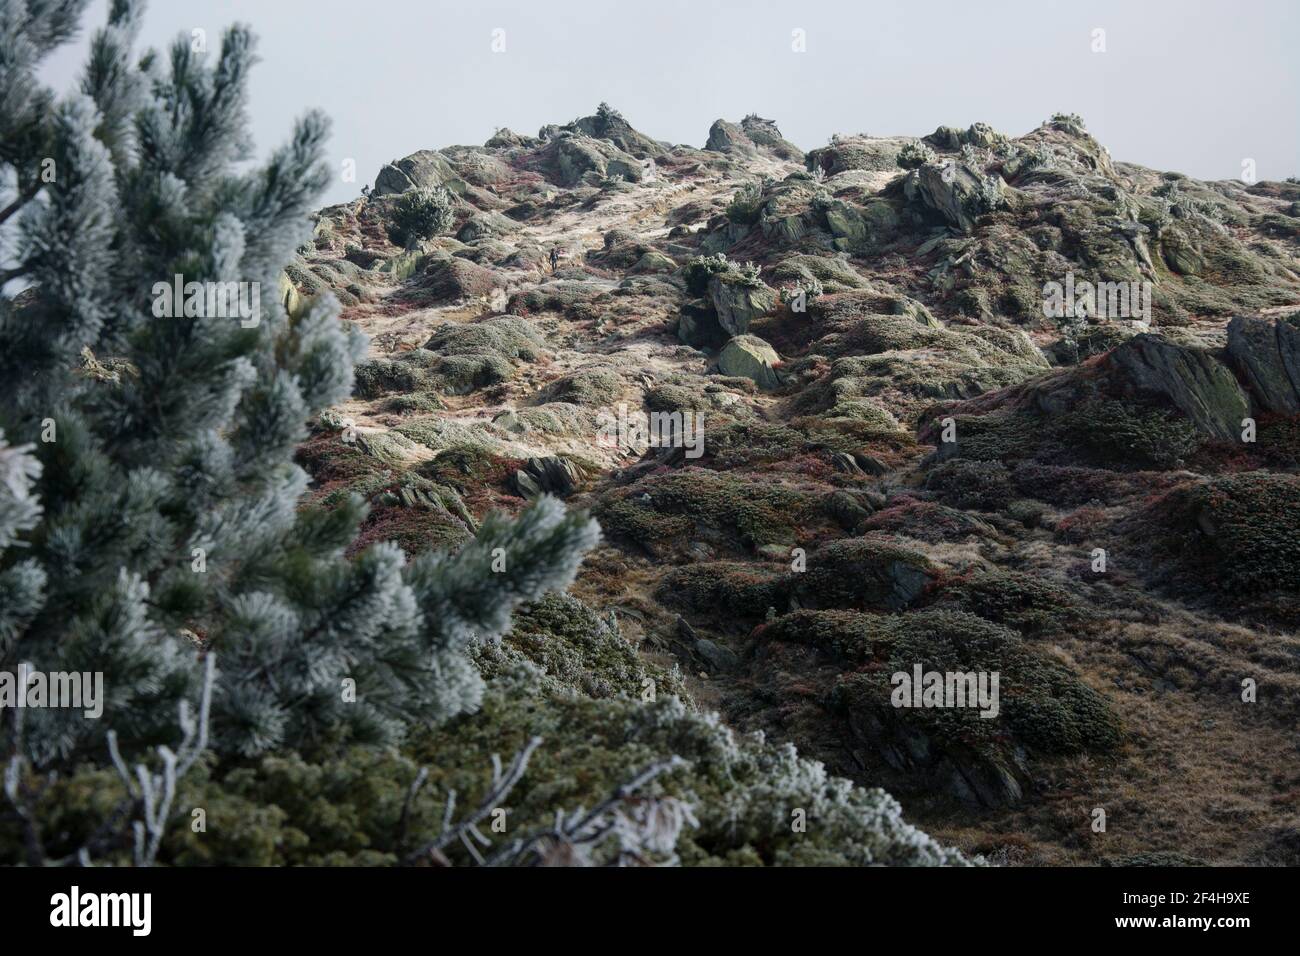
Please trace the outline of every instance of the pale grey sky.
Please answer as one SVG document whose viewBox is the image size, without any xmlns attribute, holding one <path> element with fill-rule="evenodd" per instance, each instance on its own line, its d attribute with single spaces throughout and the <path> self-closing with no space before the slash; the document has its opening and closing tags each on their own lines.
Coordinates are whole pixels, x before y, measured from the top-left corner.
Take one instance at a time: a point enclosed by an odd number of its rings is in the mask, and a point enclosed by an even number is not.
<svg viewBox="0 0 1300 956">
<path fill-rule="evenodd" d="M 314 105 L 333 117 L 332 157 L 337 172 L 346 157 L 357 161 L 357 182 L 336 178 L 326 201 L 352 199 L 385 161 L 423 148 L 482 143 L 500 125 L 533 135 L 542 124 L 568 122 L 606 100 L 640 130 L 657 139 L 703 146 L 711 121 L 755 112 L 775 120 L 789 140 L 806 150 L 823 144 L 834 132 L 923 135 L 941 124 L 965 126 L 978 120 L 1017 136 L 1056 112 L 1077 112 L 1115 158 L 1210 179 L 1237 178 L 1245 158 L 1254 158 L 1260 179 L 1300 175 L 1300 4 L 1292 0 L 985 0 L 784 0 L 553 0 L 152 0 L 141 44 L 159 46 L 199 26 L 214 40 L 230 21 L 249 22 L 259 35 L 262 61 L 251 79 L 251 113 L 257 146 L 262 153 L 284 140 L 294 116 Z M 58 89 L 68 89 L 80 71 L 90 27 L 102 22 L 108 0 L 95 0 L 80 43 L 53 56 L 45 74 Z M 793 52 L 792 30 L 804 30 L 806 52 Z M 493 53 L 493 30 L 504 30 L 505 52 Z M 1104 30 L 1105 52 L 1092 52 L 1097 29 Z"/>
</svg>

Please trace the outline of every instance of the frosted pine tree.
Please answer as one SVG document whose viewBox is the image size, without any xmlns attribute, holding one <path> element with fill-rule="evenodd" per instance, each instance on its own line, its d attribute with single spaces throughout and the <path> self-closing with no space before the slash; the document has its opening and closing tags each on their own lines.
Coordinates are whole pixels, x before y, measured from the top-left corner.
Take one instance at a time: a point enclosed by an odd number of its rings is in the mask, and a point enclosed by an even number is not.
<svg viewBox="0 0 1300 956">
<path fill-rule="evenodd" d="M 465 654 L 470 643 L 503 634 L 515 605 L 567 585 L 599 532 L 593 522 L 545 499 L 513 522 L 492 517 L 458 554 L 425 553 L 412 560 L 386 542 L 345 560 L 366 508 L 358 499 L 329 512 L 302 505 L 309 478 L 291 459 L 314 415 L 348 397 L 365 338 L 337 319 L 337 305 L 325 295 L 291 318 L 277 299 L 279 272 L 309 231 L 308 214 L 326 182 L 324 116 L 309 112 L 264 166 L 250 172 L 236 166 L 251 155 L 244 110 L 255 38 L 238 25 L 225 33 L 211 64 L 184 37 L 164 55 L 131 52 L 143 8 L 138 0 L 113 0 L 108 24 L 95 34 L 79 90 L 59 100 L 36 81 L 36 69 L 47 53 L 74 34 L 84 0 L 0 0 L 0 153 L 8 194 L 1 197 L 0 408 L 0 670 L 101 671 L 105 676 L 104 718 L 88 721 L 79 711 L 29 710 L 21 747 L 34 768 L 105 757 L 105 733 L 111 726 L 124 752 L 177 737 L 177 702 L 197 697 L 204 653 L 216 651 L 218 671 L 212 705 L 212 745 L 220 752 L 252 756 L 279 746 L 398 740 L 413 722 L 439 721 L 476 707 L 483 682 Z M 250 293 L 248 316 L 165 315 L 177 278 Z"/>
</svg>

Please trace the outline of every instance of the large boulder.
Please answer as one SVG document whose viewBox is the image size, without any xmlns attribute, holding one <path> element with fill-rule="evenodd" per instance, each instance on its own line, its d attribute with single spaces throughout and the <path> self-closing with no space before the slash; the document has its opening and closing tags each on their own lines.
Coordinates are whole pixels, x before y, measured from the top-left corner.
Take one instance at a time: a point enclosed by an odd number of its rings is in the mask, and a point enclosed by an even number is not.
<svg viewBox="0 0 1300 956">
<path fill-rule="evenodd" d="M 441 186 L 458 195 L 466 193 L 467 185 L 444 155 L 432 150 L 421 150 L 404 158 L 385 165 L 378 174 L 372 196 L 401 193 L 414 188 L 430 189 Z"/>
<path fill-rule="evenodd" d="M 700 299 L 686 303 L 682 308 L 677 327 L 677 337 L 682 343 L 699 349 L 716 348 L 724 344 L 728 336 L 718 323 L 716 312 L 706 300 Z"/>
<path fill-rule="evenodd" d="M 739 125 L 720 118 L 714 122 L 710 128 L 707 141 L 704 148 L 709 151 L 750 156 L 757 154 L 755 145 L 744 132 Z"/>
<path fill-rule="evenodd" d="M 593 138 L 607 140 L 614 144 L 618 149 L 640 159 L 648 159 L 662 154 L 665 150 L 658 142 L 633 128 L 618 111 L 602 103 L 594 114 L 580 118 L 567 125 L 565 129 L 584 134 Z"/>
<path fill-rule="evenodd" d="M 724 375 L 749 378 L 762 388 L 773 389 L 781 384 L 774 367 L 782 360 L 770 344 L 757 336 L 749 335 L 739 335 L 730 339 L 719 354 L 718 369 Z"/>
<path fill-rule="evenodd" d="M 555 180 L 561 185 L 568 187 L 576 186 L 593 174 L 600 178 L 617 174 L 627 181 L 638 182 L 644 177 L 646 167 L 639 159 L 621 150 L 608 141 L 581 134 L 562 132 L 554 138 L 548 148 L 547 160 Z"/>
<path fill-rule="evenodd" d="M 806 167 L 811 171 L 821 168 L 828 177 L 850 170 L 864 170 L 876 172 L 891 172 L 897 169 L 897 158 L 905 141 L 895 138 L 879 138 L 859 136 L 838 137 L 829 145 L 810 151 L 805 158 Z"/>
<path fill-rule="evenodd" d="M 867 224 L 855 206 L 842 199 L 832 198 L 825 202 L 822 209 L 826 219 L 828 229 L 834 237 L 847 240 L 851 243 L 864 242 L 868 237 Z"/>
<path fill-rule="evenodd" d="M 1108 359 L 1111 367 L 1128 391 L 1162 396 L 1174 404 L 1202 433 L 1224 440 L 1235 440 L 1239 434 L 1242 419 L 1250 413 L 1248 399 L 1230 369 L 1207 351 L 1181 346 L 1156 335 L 1143 333 L 1116 347 Z"/>
<path fill-rule="evenodd" d="M 909 173 L 904 185 L 904 193 L 908 200 L 919 204 L 952 226 L 969 233 L 979 217 L 1005 204 L 1005 186 L 999 176 L 987 177 L 963 164 L 957 163 L 936 163 L 923 166 Z"/>
<path fill-rule="evenodd" d="M 1228 355 L 1234 367 L 1246 382 L 1260 406 L 1267 411 L 1289 416 L 1300 414 L 1300 321 L 1295 318 L 1272 320 L 1237 316 L 1228 325 Z"/>
<path fill-rule="evenodd" d="M 992 148 L 1006 141 L 1006 137 L 987 124 L 977 121 L 965 130 L 949 126 L 940 126 L 931 134 L 923 138 L 923 142 L 938 149 L 953 151 L 959 150 L 964 145 L 971 145 L 986 148 Z"/>
<path fill-rule="evenodd" d="M 804 162 L 804 153 L 784 138 L 776 124 L 773 120 L 761 118 L 755 114 L 750 114 L 743 119 L 740 125 L 742 131 L 749 140 L 761 148 L 765 148 L 781 159 L 797 162 Z"/>
<path fill-rule="evenodd" d="M 585 174 L 594 172 L 602 177 L 606 174 L 607 158 L 592 139 L 580 137 L 563 137 L 556 140 L 553 148 L 555 167 L 560 184 L 567 186 L 573 186 L 580 182 Z"/>
<path fill-rule="evenodd" d="M 620 154 L 609 158 L 606 164 L 606 176 L 620 176 L 624 181 L 636 183 L 645 179 L 648 169 L 647 165 L 633 156 L 626 154 Z"/>
<path fill-rule="evenodd" d="M 747 157 L 766 151 L 780 159 L 796 162 L 804 161 L 804 153 L 783 137 L 774 121 L 751 114 L 737 124 L 721 119 L 716 120 L 711 126 L 705 150 Z"/>
<path fill-rule="evenodd" d="M 708 282 L 708 292 L 715 309 L 720 326 L 730 335 L 741 335 L 747 332 L 752 320 L 775 309 L 780 301 L 776 292 L 761 282 L 756 283 L 740 273 L 732 272 L 723 272 L 714 275 Z"/>
</svg>

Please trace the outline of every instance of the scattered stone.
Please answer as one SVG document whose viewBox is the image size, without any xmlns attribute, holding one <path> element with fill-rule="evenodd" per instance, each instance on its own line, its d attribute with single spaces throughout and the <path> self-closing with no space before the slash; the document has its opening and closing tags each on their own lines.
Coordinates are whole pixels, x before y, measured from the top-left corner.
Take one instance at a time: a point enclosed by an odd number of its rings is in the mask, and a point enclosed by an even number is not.
<svg viewBox="0 0 1300 956">
<path fill-rule="evenodd" d="M 780 362 L 780 357 L 770 345 L 759 337 L 751 335 L 739 335 L 730 339 L 723 348 L 718 357 L 718 369 L 721 374 L 752 379 L 760 388 L 774 389 L 780 386 L 780 380 L 774 367 Z"/>
<path fill-rule="evenodd" d="M 556 456 L 549 456 L 542 458 L 529 458 L 524 467 L 513 473 L 511 481 L 514 489 L 519 496 L 529 500 L 547 492 L 563 499 L 572 494 L 581 478 L 581 474 L 576 466 L 568 459 Z"/>
</svg>

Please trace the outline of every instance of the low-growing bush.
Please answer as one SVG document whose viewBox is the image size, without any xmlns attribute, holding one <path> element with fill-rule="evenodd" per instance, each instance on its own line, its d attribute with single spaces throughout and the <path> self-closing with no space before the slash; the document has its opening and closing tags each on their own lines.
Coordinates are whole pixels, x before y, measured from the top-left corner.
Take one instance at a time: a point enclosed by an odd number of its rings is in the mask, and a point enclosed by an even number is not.
<svg viewBox="0 0 1300 956">
<path fill-rule="evenodd" d="M 390 240 L 396 244 L 405 246 L 419 240 L 448 233 L 455 219 L 455 212 L 450 193 L 442 186 L 426 189 L 422 188 L 410 190 L 402 194 L 395 203 L 388 232 Z"/>
</svg>

